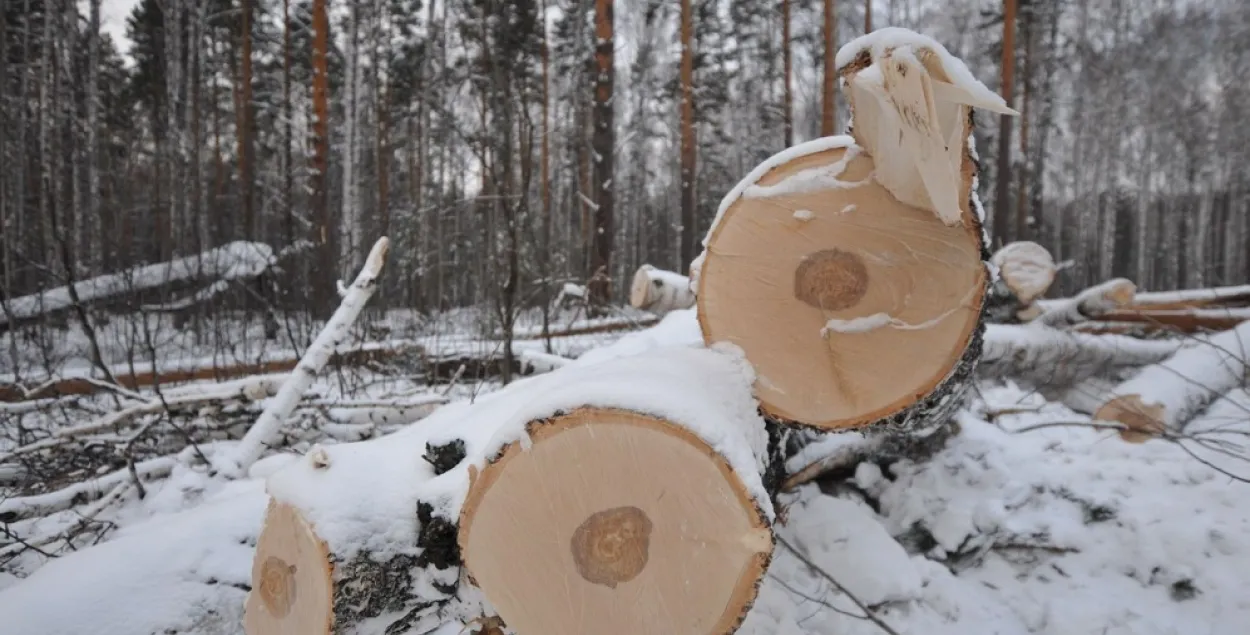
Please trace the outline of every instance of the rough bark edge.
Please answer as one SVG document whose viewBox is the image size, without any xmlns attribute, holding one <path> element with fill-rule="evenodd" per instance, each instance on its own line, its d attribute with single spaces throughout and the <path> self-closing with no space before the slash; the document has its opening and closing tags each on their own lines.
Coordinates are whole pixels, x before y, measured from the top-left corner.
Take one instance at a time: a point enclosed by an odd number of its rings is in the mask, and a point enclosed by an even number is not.
<svg viewBox="0 0 1250 635">
<path fill-rule="evenodd" d="M 777 541 L 774 528 L 758 501 L 749 494 L 738 478 L 737 474 L 724 458 L 714 451 L 711 445 L 696 434 L 661 416 L 640 410 L 617 408 L 598 408 L 586 406 L 568 410 L 557 410 L 549 416 L 526 423 L 526 435 L 532 435 L 540 428 L 587 411 L 606 412 L 620 412 L 654 419 L 697 441 L 700 449 L 705 451 L 724 473 L 732 476 L 737 482 L 739 491 L 759 520 L 759 527 L 767 529 L 770 541 L 768 552 L 758 552 L 755 556 L 759 563 L 760 571 L 744 601 L 742 610 L 720 633 L 730 635 L 739 629 L 757 600 L 760 588 L 767 576 L 776 548 Z M 480 471 L 470 466 L 469 473 L 469 491 L 456 523 L 456 533 L 457 549 L 463 554 L 464 518 L 480 504 L 482 496 L 473 496 L 474 486 L 483 473 L 502 460 L 511 448 L 520 447 L 520 441 L 514 441 L 504 446 L 492 456 L 487 458 L 487 464 Z M 774 443 L 774 432 L 770 430 L 769 435 L 768 455 L 770 459 L 784 447 L 781 431 L 777 430 Z M 475 588 L 480 588 L 469 567 L 461 561 L 461 577 Z M 767 479 L 775 477 L 771 459 L 762 476 Z M 778 487 L 785 476 L 784 461 L 780 468 L 781 478 L 777 480 Z M 775 501 L 780 491 L 769 490 L 771 498 Z"/>
</svg>

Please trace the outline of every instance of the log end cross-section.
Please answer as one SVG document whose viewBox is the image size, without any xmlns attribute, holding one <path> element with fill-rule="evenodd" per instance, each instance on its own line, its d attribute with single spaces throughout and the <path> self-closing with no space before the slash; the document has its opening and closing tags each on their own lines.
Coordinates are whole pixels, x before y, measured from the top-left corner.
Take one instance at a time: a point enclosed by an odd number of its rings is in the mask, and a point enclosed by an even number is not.
<svg viewBox="0 0 1250 635">
<path fill-rule="evenodd" d="M 522 635 L 631 635 L 639 633 L 732 634 L 751 605 L 773 549 L 769 523 L 728 463 L 703 441 L 682 427 L 654 417 L 613 409 L 582 409 L 530 425 L 530 448 L 514 443 L 475 476 L 461 514 L 459 541 L 465 566 L 509 628 Z"/>
<path fill-rule="evenodd" d="M 965 205 L 965 222 L 948 225 L 932 212 L 899 201 L 874 178 L 875 160 L 849 142 L 847 147 L 827 149 L 794 158 L 771 169 L 729 205 L 710 236 L 701 273 L 698 314 L 705 341 L 728 341 L 742 348 L 757 373 L 756 392 L 766 413 L 779 419 L 826 429 L 854 428 L 892 417 L 930 397 L 964 360 L 979 327 L 987 280 L 979 226 Z M 965 202 L 972 194 L 970 173 L 960 186 Z"/>
<path fill-rule="evenodd" d="M 252 579 L 255 587 L 248 597 L 245 610 L 245 630 L 249 633 L 325 634 L 330 632 L 333 610 L 332 588 L 329 553 L 325 544 L 316 534 L 311 526 L 294 507 L 271 500 L 256 551 L 265 556 L 254 558 Z"/>
</svg>

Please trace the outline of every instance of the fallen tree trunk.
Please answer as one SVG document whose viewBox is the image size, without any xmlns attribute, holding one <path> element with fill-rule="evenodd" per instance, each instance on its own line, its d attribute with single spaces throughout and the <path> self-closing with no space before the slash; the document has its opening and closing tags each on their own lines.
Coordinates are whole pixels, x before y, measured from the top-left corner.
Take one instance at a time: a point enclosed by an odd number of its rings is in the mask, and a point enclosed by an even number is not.
<svg viewBox="0 0 1250 635">
<path fill-rule="evenodd" d="M 821 138 L 783 151 L 761 164 L 724 198 L 698 261 L 698 315 L 705 342 L 728 341 L 742 348 L 757 371 L 756 393 L 764 410 L 775 419 L 828 430 L 854 428 L 880 422 L 904 427 L 948 414 L 970 376 L 977 357 L 988 278 L 981 210 L 974 187 L 977 171 L 971 141 L 971 104 L 1012 113 L 1000 99 L 961 69 L 962 65 L 933 40 L 897 29 L 885 29 L 857 39 L 839 51 L 838 58 L 852 108 L 854 136 Z"/>
<path fill-rule="evenodd" d="M 1220 331 L 1230 329 L 1250 318 L 1250 308 L 1189 308 L 1167 309 L 1142 308 L 1137 304 L 1118 310 L 1109 311 L 1101 314 L 1099 320 L 1116 323 L 1129 324 L 1140 324 L 1165 330 L 1192 333 L 1202 331 Z"/>
<path fill-rule="evenodd" d="M 1246 382 L 1247 360 L 1250 355 L 1250 321 L 1232 330 L 1223 332 L 1187 346 L 1165 361 L 1147 367 L 1130 379 L 1118 385 L 1094 415 L 1095 419 L 1120 423 L 1127 427 L 1120 435 L 1125 441 L 1142 442 L 1160 434 L 1181 431 L 1188 421 L 1221 395 Z"/>
<path fill-rule="evenodd" d="M 250 376 L 286 372 L 294 369 L 300 360 L 293 356 L 288 358 L 266 355 L 267 359 L 222 365 L 212 363 L 208 360 L 180 367 L 137 370 L 133 373 L 125 366 L 114 367 L 113 375 L 119 386 L 129 389 L 139 389 L 158 385 L 165 386 L 194 381 L 222 381 Z M 89 377 L 66 377 L 50 379 L 30 388 L 14 384 L 0 385 L 0 402 L 15 402 L 74 395 L 91 395 L 107 390 L 108 386 L 101 380 Z M 357 366 L 390 360 L 415 347 L 413 342 L 399 340 L 376 343 L 364 343 L 357 346 L 337 348 L 333 351 L 327 364 L 334 366 Z"/>
<path fill-rule="evenodd" d="M 1097 335 L 1061 330 L 1036 324 L 1021 326 L 992 324 L 986 327 L 982 357 L 978 371 L 981 376 L 1022 380 L 1034 386 L 1058 387 L 1069 386 L 1090 377 L 1103 375 L 1117 368 L 1148 365 L 1165 360 L 1178 351 L 1185 342 L 1181 340 L 1143 340 L 1121 335 Z"/>
<path fill-rule="evenodd" d="M 1205 288 L 1158 292 L 1141 292 L 1136 295 L 1133 305 L 1155 309 L 1182 308 L 1197 308 L 1214 305 L 1241 306 L 1250 303 L 1250 285 Z"/>
<path fill-rule="evenodd" d="M 1111 319 L 1107 315 L 1132 303 L 1136 292 L 1136 286 L 1132 281 L 1122 278 L 1116 278 L 1088 288 L 1082 291 L 1074 297 L 1040 302 L 1041 313 L 1032 321 L 1048 326 L 1057 327 L 1077 324 L 1091 320 Z"/>
<path fill-rule="evenodd" d="M 695 296 L 690 287 L 690 281 L 688 277 L 674 272 L 658 269 L 648 264 L 644 264 L 636 271 L 631 287 L 630 302 L 633 307 L 651 312 L 661 316 L 671 311 L 692 308 L 695 303 Z"/>
<path fill-rule="evenodd" d="M 16 325 L 20 325 L 73 307 L 75 299 L 85 305 L 104 303 L 139 294 L 153 289 L 208 279 L 231 280 L 254 278 L 269 269 L 277 260 L 272 248 L 264 243 L 235 241 L 199 254 L 166 262 L 136 267 L 122 272 L 100 276 L 74 283 L 73 288 L 63 286 L 39 293 L 15 298 L 6 302 L 5 310 L 0 310 L 0 330 Z"/>
<path fill-rule="evenodd" d="M 486 616 L 481 594 L 510 630 L 520 633 L 581 634 L 591 623 L 596 634 L 675 633 L 732 633 L 751 605 L 772 551 L 772 496 L 781 482 L 769 435 L 749 391 L 753 377 L 745 361 L 731 353 L 679 347 L 523 379 L 474 403 L 448 405 L 419 425 L 383 439 L 313 449 L 304 459 L 272 476 L 267 487 L 273 498 L 257 547 L 245 621 L 246 633 L 347 633 L 367 623 L 371 632 L 425 632 L 450 619 L 466 621 Z"/>
</svg>

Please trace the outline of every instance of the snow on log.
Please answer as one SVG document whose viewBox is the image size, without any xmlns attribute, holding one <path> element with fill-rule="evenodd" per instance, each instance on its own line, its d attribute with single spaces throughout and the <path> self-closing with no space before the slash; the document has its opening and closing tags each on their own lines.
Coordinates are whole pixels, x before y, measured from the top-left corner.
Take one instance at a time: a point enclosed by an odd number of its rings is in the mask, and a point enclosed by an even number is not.
<svg viewBox="0 0 1250 635">
<path fill-rule="evenodd" d="M 1105 374 L 1117 368 L 1140 366 L 1162 362 L 1177 352 L 1185 342 L 1181 340 L 1143 340 L 1123 335 L 1097 335 L 1061 330 L 1036 324 L 1022 326 L 990 324 L 986 327 L 982 356 L 978 371 L 982 376 L 1023 380 L 1034 386 L 1058 387 L 1071 385 L 1091 377 Z"/>
<path fill-rule="evenodd" d="M 1188 289 L 1173 291 L 1153 292 L 1139 292 L 1134 299 L 1134 307 L 1149 307 L 1153 309 L 1182 308 L 1194 308 L 1213 305 L 1242 305 L 1250 303 L 1250 285 Z"/>
<path fill-rule="evenodd" d="M 175 283 L 207 279 L 233 280 L 255 278 L 277 262 L 272 247 L 263 243 L 235 241 L 197 255 L 155 264 L 137 267 L 123 272 L 96 277 L 75 283 L 73 289 L 82 303 L 89 304 L 123 294 L 139 292 Z M 49 313 L 69 308 L 73 305 L 72 295 L 67 285 L 39 293 L 15 298 L 7 302 L 7 311 L 0 311 L 0 327 L 7 326 L 10 319 L 19 324 Z"/>
<path fill-rule="evenodd" d="M 374 291 L 389 249 L 389 240 L 383 236 L 373 246 L 359 274 L 344 296 L 340 305 L 302 357 L 295 369 L 283 384 L 275 398 L 268 405 L 241 441 L 232 455 L 226 456 L 215 464 L 215 468 L 228 475 L 242 475 L 258 459 L 280 431 L 282 426 L 317 375 L 346 336 L 348 331 Z"/>
<path fill-rule="evenodd" d="M 663 315 L 671 311 L 690 308 L 695 305 L 695 297 L 690 287 L 690 281 L 688 277 L 674 272 L 658 269 L 648 264 L 643 264 L 636 272 L 631 287 L 630 302 L 633 307 Z"/>
<path fill-rule="evenodd" d="M 1128 279 L 1116 278 L 1085 289 L 1074 297 L 1038 302 L 1042 312 L 1033 322 L 1054 327 L 1072 325 L 1095 319 L 1104 319 L 1108 314 L 1133 303 L 1137 285 Z"/>
<path fill-rule="evenodd" d="M 672 347 L 523 379 L 473 402 L 447 405 L 418 425 L 382 439 L 315 448 L 303 459 L 271 476 L 267 488 L 273 499 L 258 544 L 244 626 L 249 635 L 278 633 L 423 632 L 451 618 L 465 621 L 497 614 L 513 633 L 533 635 L 595 634 L 676 633 L 732 633 L 750 606 L 772 553 L 773 492 L 781 479 L 770 456 L 769 434 L 749 390 L 755 375 L 737 351 Z"/>
<path fill-rule="evenodd" d="M 1247 372 L 1247 360 L 1250 355 L 1250 321 L 1234 329 L 1204 338 L 1182 349 L 1165 361 L 1146 367 L 1139 373 L 1116 387 L 1094 416 L 1098 420 L 1119 422 L 1128 428 L 1120 434 L 1125 441 L 1143 442 L 1161 433 L 1180 431 L 1188 421 L 1221 395 L 1245 383 Z"/>
<path fill-rule="evenodd" d="M 766 413 L 778 419 L 824 429 L 853 428 L 884 420 L 905 426 L 937 414 L 933 409 L 957 403 L 951 396 L 966 384 L 979 351 L 979 334 L 988 278 L 980 204 L 975 199 L 976 162 L 973 155 L 970 104 L 1005 108 L 936 43 L 911 32 L 904 49 L 880 49 L 876 35 L 899 36 L 902 30 L 888 28 L 856 41 L 841 72 L 850 87 L 854 135 L 818 139 L 786 150 L 765 161 L 723 199 L 698 265 L 698 316 L 706 342 L 728 341 L 742 347 L 757 372 L 756 392 Z M 895 109 L 939 85 L 947 87 L 907 118 Z M 923 123 L 924 135 L 911 127 Z"/>
</svg>

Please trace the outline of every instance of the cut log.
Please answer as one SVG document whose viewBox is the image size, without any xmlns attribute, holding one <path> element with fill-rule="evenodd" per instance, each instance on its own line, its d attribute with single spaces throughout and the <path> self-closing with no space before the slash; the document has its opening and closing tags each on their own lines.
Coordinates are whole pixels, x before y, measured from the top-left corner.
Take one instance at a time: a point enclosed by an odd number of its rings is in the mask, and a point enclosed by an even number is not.
<svg viewBox="0 0 1250 635">
<path fill-rule="evenodd" d="M 1088 320 L 1101 319 L 1117 322 L 1108 316 L 1114 312 L 1133 303 L 1137 285 L 1128 279 L 1116 278 L 1085 289 L 1074 297 L 1038 302 L 1042 311 L 1033 322 L 1055 327 L 1079 324 Z"/>
<path fill-rule="evenodd" d="M 1058 388 L 1072 385 L 1091 377 L 1105 375 L 1118 368 L 1142 366 L 1162 362 L 1177 352 L 1185 342 L 1177 339 L 1157 340 L 1143 340 L 1121 335 L 1097 335 L 1067 331 L 1034 324 L 1026 326 L 987 325 L 982 356 L 978 371 L 983 377 L 1006 378 L 1024 382 L 1032 386 Z"/>
<path fill-rule="evenodd" d="M 694 307 L 695 297 L 690 287 L 690 281 L 688 277 L 674 272 L 658 269 L 649 264 L 645 264 L 636 271 L 631 288 L 630 302 L 633 307 L 663 315 L 669 312 Z"/>
<path fill-rule="evenodd" d="M 987 302 L 993 312 L 989 319 L 994 322 L 1018 323 L 1032 321 L 1040 312 L 1034 302 L 1042 297 L 1052 284 L 1058 269 L 1049 251 L 1037 243 L 1026 241 L 1012 242 L 999 250 L 991 257 L 991 263 L 997 268 L 999 276 L 992 286 Z"/>
<path fill-rule="evenodd" d="M 273 499 L 257 548 L 245 623 L 249 635 L 281 633 L 426 632 L 444 621 L 498 617 L 520 635 L 671 633 L 732 633 L 752 603 L 772 552 L 773 501 L 781 480 L 775 446 L 749 392 L 754 378 L 746 361 L 732 351 L 672 348 L 526 378 L 474 402 L 448 405 L 418 425 L 381 439 L 320 448 L 269 478 L 268 489 Z"/>
<path fill-rule="evenodd" d="M 1116 387 L 1094 416 L 1098 420 L 1119 422 L 1128 428 L 1120 434 L 1125 441 L 1143 442 L 1160 434 L 1181 431 L 1186 423 L 1215 399 L 1246 381 L 1247 360 L 1250 355 L 1250 321 L 1232 330 L 1223 332 L 1193 343 L 1161 363 L 1145 367 L 1141 372 Z"/>
<path fill-rule="evenodd" d="M 991 261 L 998 269 L 1002 280 L 1023 306 L 1027 307 L 1044 295 L 1053 282 L 1057 269 L 1056 265 L 1050 252 L 1039 244 L 1029 241 L 1017 241 L 1009 244 L 1000 249 L 992 256 Z"/>
<path fill-rule="evenodd" d="M 756 393 L 766 413 L 780 420 L 825 429 L 855 428 L 884 420 L 902 427 L 936 414 L 933 409 L 958 404 L 952 397 L 966 382 L 979 351 L 981 316 L 988 278 L 980 206 L 975 199 L 976 162 L 972 153 L 970 104 L 997 99 L 937 43 L 912 33 L 912 54 L 880 48 L 876 34 L 899 35 L 895 28 L 860 38 L 842 71 L 850 86 L 854 137 L 829 137 L 793 147 L 765 161 L 724 198 L 698 265 L 698 316 L 706 343 L 728 341 L 742 348 L 757 372 Z M 893 99 L 907 101 L 940 84 L 946 86 L 924 110 L 914 113 L 934 136 L 915 137 L 914 119 L 902 118 Z"/>
</svg>

